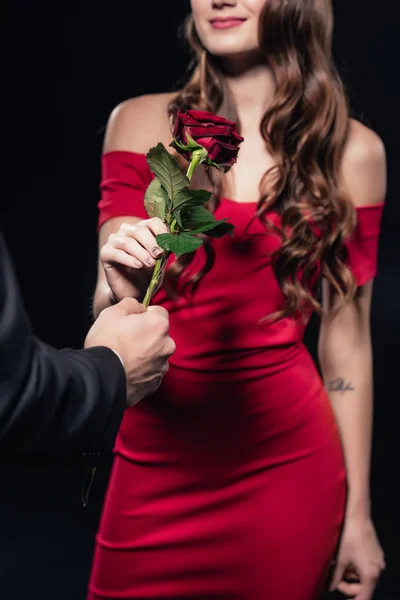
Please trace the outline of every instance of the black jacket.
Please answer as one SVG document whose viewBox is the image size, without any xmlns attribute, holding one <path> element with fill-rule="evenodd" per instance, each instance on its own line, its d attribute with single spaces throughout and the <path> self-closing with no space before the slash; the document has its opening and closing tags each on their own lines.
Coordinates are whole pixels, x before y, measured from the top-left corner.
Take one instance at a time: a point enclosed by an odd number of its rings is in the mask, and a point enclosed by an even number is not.
<svg viewBox="0 0 400 600">
<path fill-rule="evenodd" d="M 3 239 L 0 234 L 0 454 L 34 452 L 67 455 L 106 452 L 111 449 L 120 424 L 126 403 L 126 377 L 119 359 L 109 348 L 94 348 L 86 350 L 57 350 L 43 343 L 34 336 L 19 293 L 10 260 Z"/>
</svg>

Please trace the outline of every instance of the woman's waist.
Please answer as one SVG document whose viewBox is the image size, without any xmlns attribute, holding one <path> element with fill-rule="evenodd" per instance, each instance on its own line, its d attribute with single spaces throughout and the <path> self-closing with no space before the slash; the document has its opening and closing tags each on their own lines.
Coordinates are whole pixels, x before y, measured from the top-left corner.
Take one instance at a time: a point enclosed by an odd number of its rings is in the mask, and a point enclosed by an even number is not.
<svg viewBox="0 0 400 600">
<path fill-rule="evenodd" d="M 213 337 L 212 334 L 191 337 L 189 341 L 180 334 L 176 336 L 172 330 L 171 335 L 176 343 L 177 348 L 175 353 L 170 359 L 170 365 L 173 370 L 170 375 L 182 379 L 194 380 L 199 377 L 203 381 L 229 382 L 234 381 L 249 381 L 270 376 L 277 372 L 290 369 L 302 353 L 309 353 L 302 342 L 284 343 L 280 340 L 275 344 L 270 340 L 266 341 L 262 336 L 228 338 L 226 339 Z"/>
<path fill-rule="evenodd" d="M 254 452 L 259 456 L 275 455 L 284 447 L 285 453 L 303 448 L 309 449 L 309 440 L 318 445 L 324 440 L 328 428 L 331 435 L 334 421 L 325 389 L 314 363 L 306 349 L 298 349 L 289 362 L 277 364 L 275 368 L 245 370 L 239 372 L 201 372 L 179 368 L 172 365 L 157 393 L 126 412 L 117 441 L 116 448 L 121 454 L 135 461 L 157 463 L 188 460 L 188 464 L 211 464 L 215 461 L 241 461 Z"/>
<path fill-rule="evenodd" d="M 250 406 L 250 398 L 269 406 L 275 401 L 282 407 L 285 399 L 303 398 L 315 389 L 320 390 L 323 385 L 315 364 L 308 350 L 303 343 L 283 347 L 254 349 L 250 348 L 230 349 L 202 354 L 193 354 L 177 351 L 170 359 L 170 368 L 157 392 L 138 406 L 139 411 L 156 410 L 156 406 L 164 407 L 176 405 L 183 408 L 199 405 L 203 411 L 209 406 L 214 411 L 238 403 Z"/>
<path fill-rule="evenodd" d="M 240 362 L 245 361 L 244 368 L 249 368 L 253 365 L 272 364 L 279 360 L 283 361 L 294 352 L 303 339 L 306 324 L 299 318 L 285 318 L 273 321 L 269 317 L 284 307 L 271 297 L 265 298 L 257 296 L 245 298 L 236 293 L 233 301 L 231 295 L 227 297 L 220 292 L 207 293 L 208 289 L 197 294 L 192 302 L 182 297 L 177 300 L 172 300 L 160 295 L 158 302 L 168 310 L 170 317 L 170 334 L 177 346 L 177 351 L 173 359 L 175 365 L 187 368 L 208 370 L 208 363 L 219 361 L 222 370 L 234 361 L 236 367 L 241 368 Z M 202 363 L 201 367 L 195 366 L 196 362 Z"/>
</svg>

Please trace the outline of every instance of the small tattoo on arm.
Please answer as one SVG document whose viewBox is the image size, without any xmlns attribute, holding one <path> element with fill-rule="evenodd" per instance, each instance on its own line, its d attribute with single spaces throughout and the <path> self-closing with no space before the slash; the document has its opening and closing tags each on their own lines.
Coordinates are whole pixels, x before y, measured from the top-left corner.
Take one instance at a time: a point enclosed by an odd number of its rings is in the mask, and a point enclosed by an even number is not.
<svg viewBox="0 0 400 600">
<path fill-rule="evenodd" d="M 343 378 L 339 378 L 334 380 L 328 381 L 326 385 L 327 387 L 328 392 L 339 392 L 342 394 L 346 393 L 344 392 L 354 391 L 355 389 L 350 381 L 346 382 Z"/>
</svg>

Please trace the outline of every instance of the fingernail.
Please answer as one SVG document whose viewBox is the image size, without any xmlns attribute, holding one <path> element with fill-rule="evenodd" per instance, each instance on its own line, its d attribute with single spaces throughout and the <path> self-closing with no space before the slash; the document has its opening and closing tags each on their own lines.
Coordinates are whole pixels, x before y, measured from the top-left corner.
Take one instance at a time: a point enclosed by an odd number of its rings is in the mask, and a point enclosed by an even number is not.
<svg viewBox="0 0 400 600">
<path fill-rule="evenodd" d="M 150 257 L 149 256 L 146 260 L 146 262 L 149 266 L 153 266 L 155 263 L 154 259 Z"/>
<path fill-rule="evenodd" d="M 153 246 L 152 251 L 153 254 L 157 257 L 161 255 L 163 251 L 162 250 L 162 249 L 157 246 Z"/>
</svg>

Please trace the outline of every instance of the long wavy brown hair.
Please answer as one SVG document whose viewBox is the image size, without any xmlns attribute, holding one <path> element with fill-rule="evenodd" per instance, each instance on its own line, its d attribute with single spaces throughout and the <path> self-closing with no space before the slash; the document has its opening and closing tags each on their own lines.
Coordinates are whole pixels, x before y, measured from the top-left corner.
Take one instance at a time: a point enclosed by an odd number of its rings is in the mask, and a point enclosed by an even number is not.
<svg viewBox="0 0 400 600">
<path fill-rule="evenodd" d="M 343 192 L 340 183 L 340 166 L 348 134 L 349 118 L 345 91 L 332 57 L 333 12 L 331 0 L 267 0 L 260 17 L 259 42 L 261 52 L 273 74 L 276 84 L 273 102 L 260 122 L 260 131 L 276 165 L 265 173 L 260 183 L 260 198 L 256 215 L 270 231 L 266 212 L 272 208 L 281 215 L 281 226 L 278 232 L 282 240 L 280 247 L 272 256 L 274 271 L 287 302 L 285 308 L 273 317 L 280 318 L 314 310 L 321 314 L 322 308 L 313 290 L 315 275 L 319 272 L 333 286 L 341 297 L 341 305 L 353 298 L 356 288 L 354 277 L 346 264 L 347 254 L 344 242 L 355 228 L 356 209 Z M 236 113 L 234 103 L 227 89 L 216 57 L 211 56 L 203 46 L 196 31 L 193 19 L 190 14 L 186 23 L 186 38 L 194 54 L 193 70 L 190 78 L 169 106 L 170 114 L 175 117 L 178 109 L 183 110 L 190 108 L 209 110 L 235 120 Z M 167 273 L 166 282 L 170 289 L 177 289 L 177 281 L 194 257 L 186 255 L 175 261 Z M 208 242 L 205 246 L 207 259 L 201 271 L 186 281 L 196 285 L 213 264 L 212 245 Z M 213 212 L 218 205 L 221 183 L 210 174 L 213 193 L 209 207 Z"/>
</svg>

